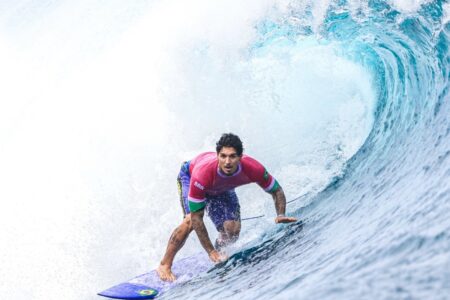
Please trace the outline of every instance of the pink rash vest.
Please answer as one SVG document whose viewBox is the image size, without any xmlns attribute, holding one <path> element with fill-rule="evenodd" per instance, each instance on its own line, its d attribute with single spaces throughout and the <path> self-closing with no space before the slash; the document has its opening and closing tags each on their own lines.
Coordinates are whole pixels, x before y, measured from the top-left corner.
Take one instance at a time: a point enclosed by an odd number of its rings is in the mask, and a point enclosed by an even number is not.
<svg viewBox="0 0 450 300">
<path fill-rule="evenodd" d="M 217 195 L 227 191 L 246 184 L 255 182 L 268 193 L 272 193 L 278 189 L 279 185 L 275 178 L 268 173 L 264 166 L 250 156 L 243 155 L 241 159 L 236 172 L 230 176 L 225 175 L 219 172 L 217 154 L 214 152 L 206 152 L 199 155 L 190 161 L 189 172 L 191 176 L 188 198 L 190 211 L 194 212 L 205 208 L 206 195 Z"/>
</svg>

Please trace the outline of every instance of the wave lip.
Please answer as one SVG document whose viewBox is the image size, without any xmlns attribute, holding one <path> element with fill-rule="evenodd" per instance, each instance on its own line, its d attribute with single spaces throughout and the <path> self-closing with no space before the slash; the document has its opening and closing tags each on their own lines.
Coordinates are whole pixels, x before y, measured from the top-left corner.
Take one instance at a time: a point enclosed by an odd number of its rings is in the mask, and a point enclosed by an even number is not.
<svg viewBox="0 0 450 300">
<path fill-rule="evenodd" d="M 196 290 L 197 282 L 184 288 L 200 298 L 214 295 L 222 297 L 238 296 L 243 299 L 265 298 L 288 299 L 306 299 L 415 298 L 446 299 L 450 293 L 450 235 L 450 155 L 449 59 L 448 51 L 449 23 L 441 23 L 444 17 L 443 2 L 437 1 L 422 4 L 417 12 L 404 14 L 384 1 L 369 2 L 366 10 L 356 13 L 347 6 L 336 4 L 330 7 L 324 20 L 321 33 L 324 38 L 341 45 L 341 54 L 363 66 L 372 73 L 378 100 L 373 127 L 365 143 L 347 163 L 344 173 L 329 184 L 325 190 L 314 197 L 310 205 L 297 210 L 296 215 L 304 221 L 302 229 L 289 226 L 266 233 L 258 244 L 231 260 L 224 270 L 198 280 L 204 286 L 202 291 Z M 278 34 L 290 38 L 295 34 L 309 36 L 313 33 L 312 26 L 306 26 L 309 16 L 304 10 L 299 13 L 293 12 L 298 26 L 279 26 Z M 172 296 L 179 295 L 174 290 Z"/>
</svg>

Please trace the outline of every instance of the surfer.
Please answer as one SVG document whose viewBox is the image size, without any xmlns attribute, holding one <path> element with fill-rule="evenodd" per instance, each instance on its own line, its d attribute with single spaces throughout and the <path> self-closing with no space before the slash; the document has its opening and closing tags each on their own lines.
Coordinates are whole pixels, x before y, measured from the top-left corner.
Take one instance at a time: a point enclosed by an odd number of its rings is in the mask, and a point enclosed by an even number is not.
<svg viewBox="0 0 450 300">
<path fill-rule="evenodd" d="M 229 133 L 222 135 L 216 145 L 216 152 L 210 152 L 202 153 L 190 161 L 184 162 L 177 179 L 180 200 L 184 215 L 183 222 L 174 231 L 171 236 L 164 256 L 157 271 L 161 279 L 165 281 L 172 281 L 176 279 L 171 269 L 175 255 L 181 249 L 192 230 L 195 230 L 202 245 L 213 262 L 225 261 L 228 257 L 220 251 L 221 248 L 235 242 L 239 236 L 241 227 L 240 206 L 234 189 L 239 186 L 255 182 L 273 197 L 277 215 L 274 223 L 284 223 L 297 222 L 296 218 L 285 216 L 286 200 L 283 190 L 277 181 L 259 162 L 248 155 L 244 155 L 242 143 L 238 136 Z M 219 233 L 213 247 L 203 220 L 205 209 Z"/>
</svg>

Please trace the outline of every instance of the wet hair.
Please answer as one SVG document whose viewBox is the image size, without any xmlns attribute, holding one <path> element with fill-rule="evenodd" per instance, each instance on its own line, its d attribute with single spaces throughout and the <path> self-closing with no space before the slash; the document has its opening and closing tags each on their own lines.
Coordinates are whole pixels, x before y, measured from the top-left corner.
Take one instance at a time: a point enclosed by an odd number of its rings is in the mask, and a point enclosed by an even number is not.
<svg viewBox="0 0 450 300">
<path fill-rule="evenodd" d="M 235 149 L 237 153 L 238 156 L 242 156 L 243 150 L 243 146 L 241 141 L 240 138 L 232 133 L 224 133 L 226 134 L 222 134 L 221 138 L 219 140 L 216 144 L 216 152 L 219 153 L 223 147 L 231 147 Z"/>
</svg>

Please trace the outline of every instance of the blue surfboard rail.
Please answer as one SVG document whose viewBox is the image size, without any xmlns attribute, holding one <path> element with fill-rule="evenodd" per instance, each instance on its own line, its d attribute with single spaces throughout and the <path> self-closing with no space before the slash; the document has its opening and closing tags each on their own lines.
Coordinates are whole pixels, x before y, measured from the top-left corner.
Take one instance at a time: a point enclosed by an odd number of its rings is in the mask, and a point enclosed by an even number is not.
<svg viewBox="0 0 450 300">
<path fill-rule="evenodd" d="M 139 284 L 134 284 L 127 282 L 117 285 L 112 287 L 102 292 L 98 293 L 98 295 L 110 298 L 117 299 L 154 299 L 159 293 L 158 291 L 147 286 Z"/>
<path fill-rule="evenodd" d="M 173 282 L 166 282 L 161 280 L 155 270 L 136 277 L 126 282 L 121 283 L 98 293 L 98 295 L 114 299 L 152 299 L 166 291 L 176 286 L 186 282 L 198 275 L 211 269 L 214 265 L 205 253 L 203 252 L 192 256 L 181 259 L 175 262 L 172 267 L 172 272 L 176 275 L 177 280 Z"/>
</svg>

